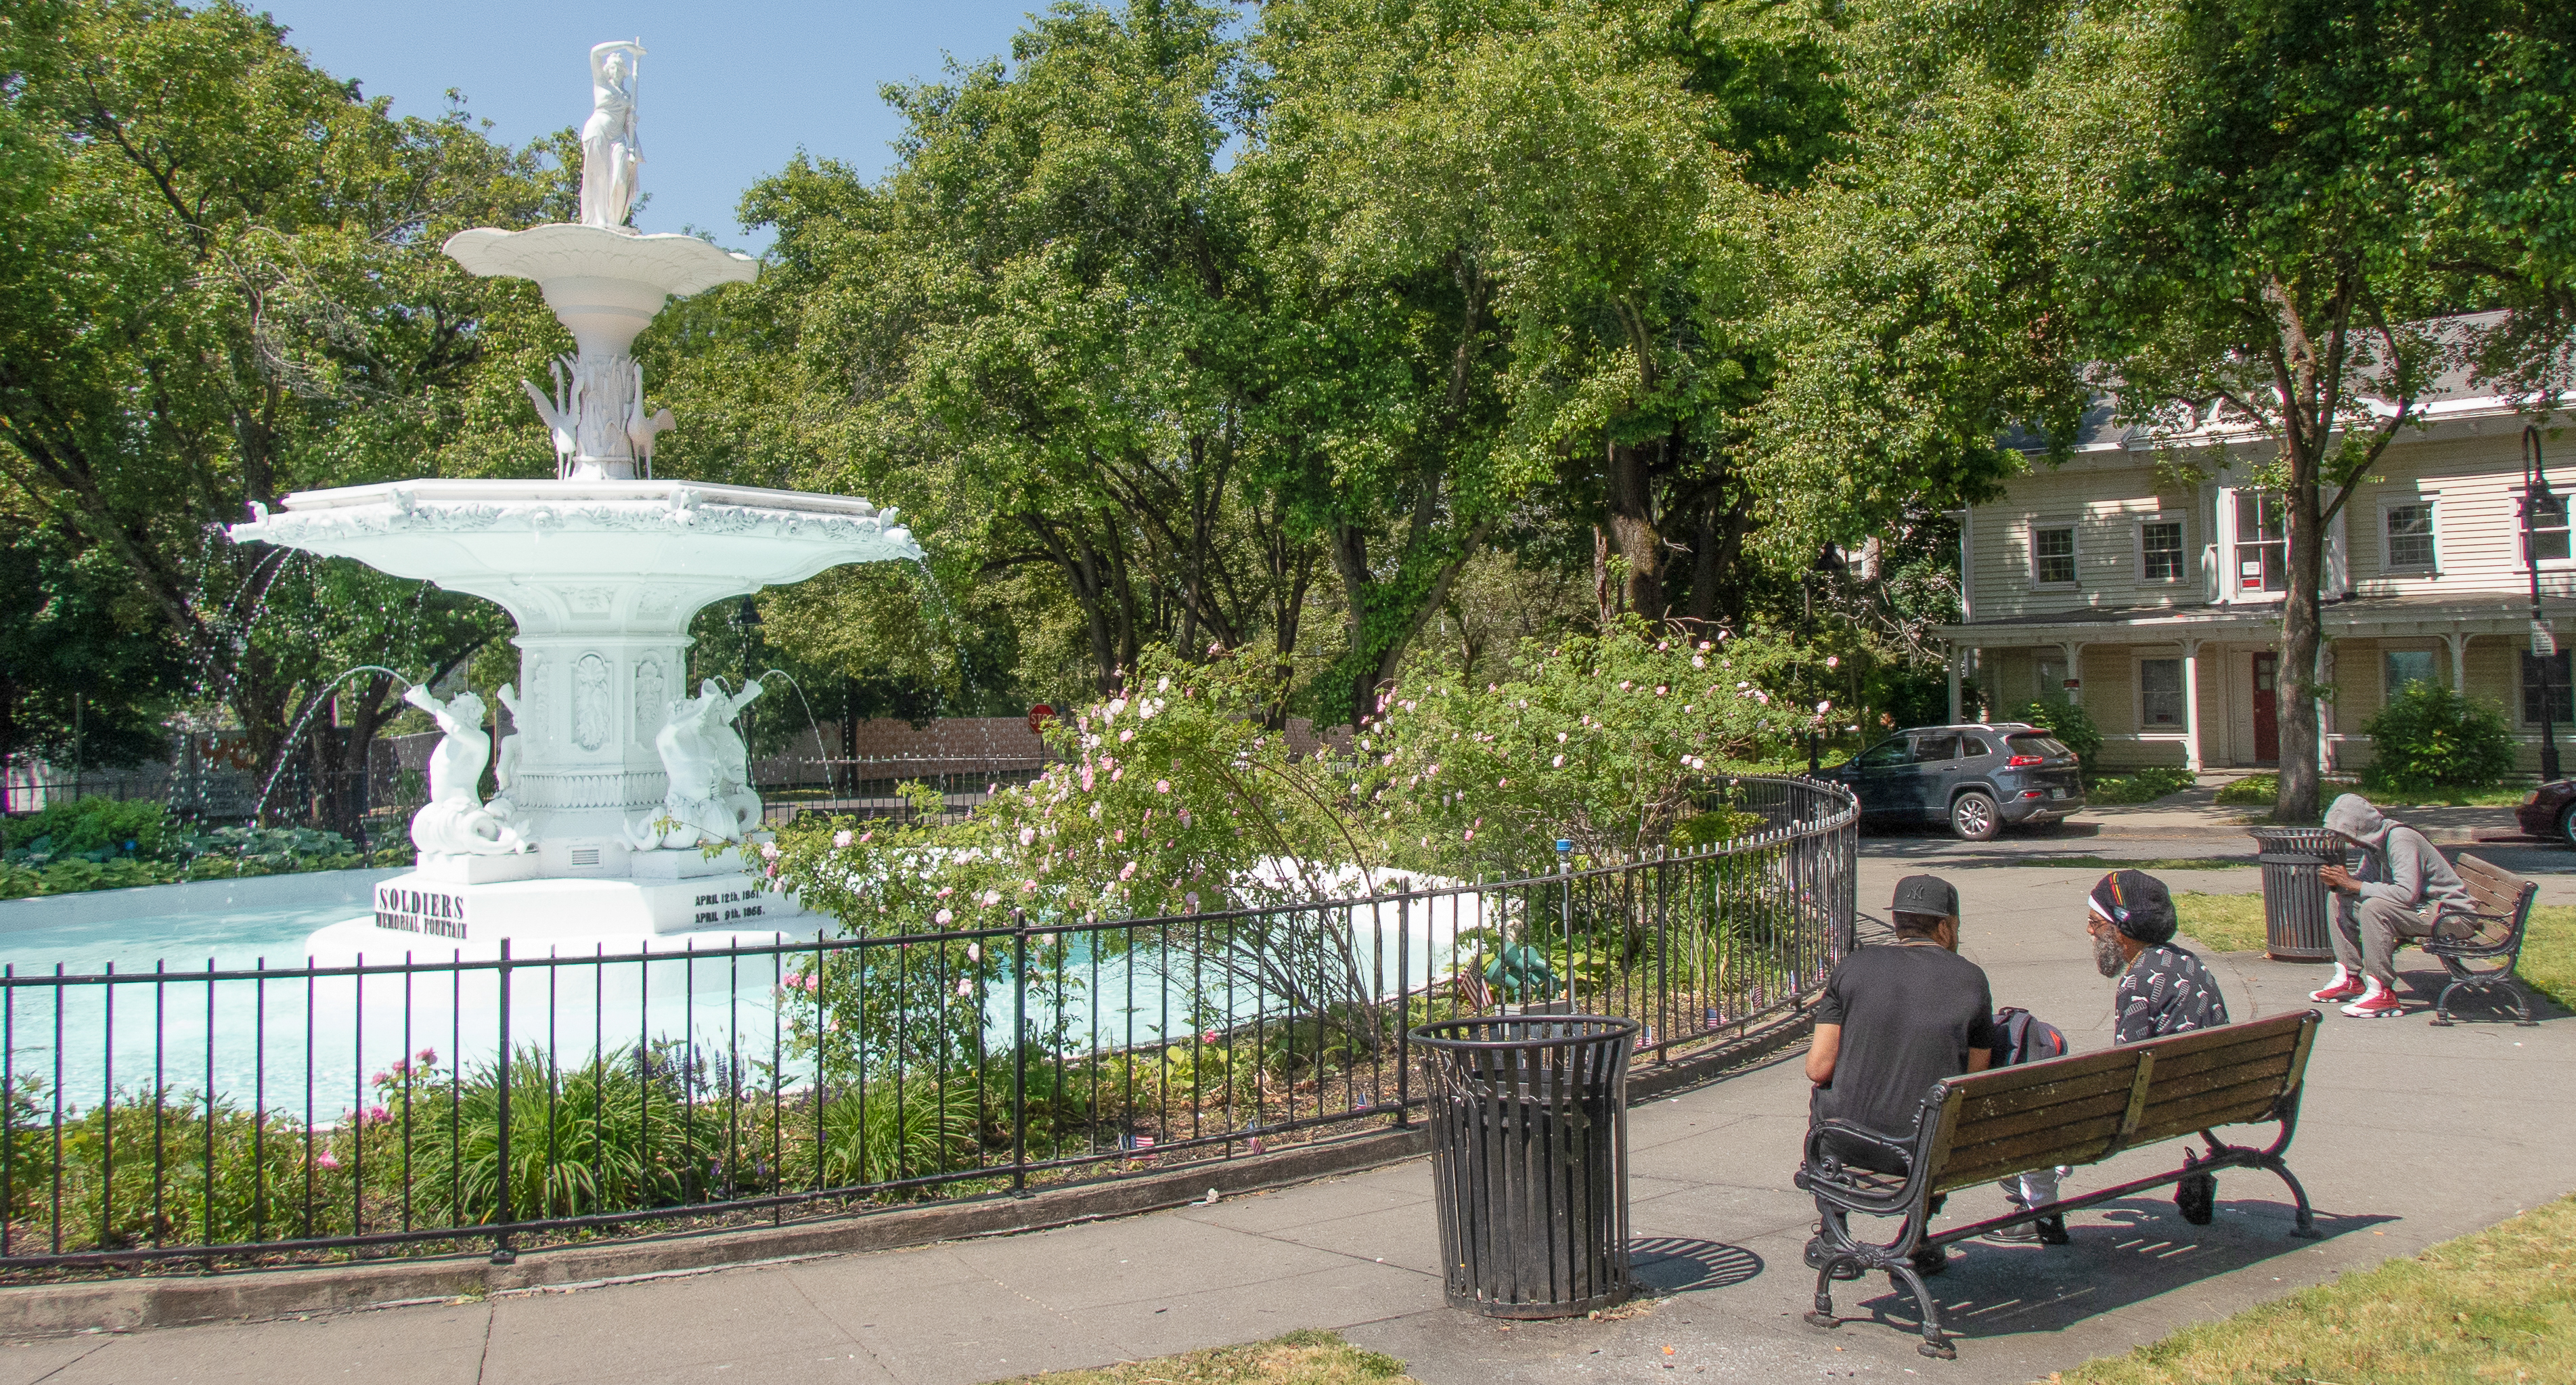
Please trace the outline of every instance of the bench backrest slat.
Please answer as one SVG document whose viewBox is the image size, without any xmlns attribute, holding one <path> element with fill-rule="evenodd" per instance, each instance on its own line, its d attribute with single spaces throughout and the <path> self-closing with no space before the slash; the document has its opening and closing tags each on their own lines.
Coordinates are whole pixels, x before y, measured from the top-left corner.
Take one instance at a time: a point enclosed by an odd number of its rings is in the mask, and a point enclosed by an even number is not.
<svg viewBox="0 0 2576 1385">
<path fill-rule="evenodd" d="M 2225 1124 L 2266 1119 L 2302 1078 L 2316 1024 L 2313 1011 L 2297 1012 L 2085 1055 L 1989 1072 L 1951 1081 L 1945 1101 L 1934 1191 L 1957 1188 L 2046 1165 L 2091 1163 L 2126 1148 Z"/>
<path fill-rule="evenodd" d="M 2476 904 L 2479 916 L 2478 940 L 2489 945 L 2499 945 L 2509 941 L 2521 925 L 2537 893 L 2537 883 L 2473 856 L 2462 855 L 2454 862 L 2457 872 Z"/>
</svg>

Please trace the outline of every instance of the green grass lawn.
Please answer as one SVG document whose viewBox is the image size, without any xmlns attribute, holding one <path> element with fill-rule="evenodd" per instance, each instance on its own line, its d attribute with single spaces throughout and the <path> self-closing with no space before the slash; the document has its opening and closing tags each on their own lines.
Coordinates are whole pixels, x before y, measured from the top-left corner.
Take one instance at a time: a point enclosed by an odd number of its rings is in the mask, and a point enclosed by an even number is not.
<svg viewBox="0 0 2576 1385">
<path fill-rule="evenodd" d="M 2562 1005 L 2576 1010 L 2576 906 L 2539 906 L 2534 907 L 2517 974 L 2535 990 Z M 2181 893 L 2174 897 L 2182 931 L 2214 952 L 2260 951 L 2265 944 L 2265 932 L 2260 894 L 2223 894 Z"/>
<path fill-rule="evenodd" d="M 1399 1360 L 1360 1349 L 1329 1332 L 1301 1331 L 1260 1343 L 1218 1348 L 1098 1369 L 1048 1373 L 1014 1378 L 996 1385 L 1416 1385 Z"/>
<path fill-rule="evenodd" d="M 2512 807 L 2520 805 L 2532 790 L 2529 783 L 2511 783 L 2483 788 L 2447 788 L 2408 794 L 2374 790 L 2353 783 L 2328 781 L 2320 786 L 2320 805 L 2345 792 L 2361 792 L 2384 811 L 2401 811 L 2408 808 L 2477 806 Z M 2267 773 L 2238 778 L 2220 789 L 2214 798 L 2220 805 L 2267 808 L 2278 800 L 2277 777 Z"/>
<path fill-rule="evenodd" d="M 2187 1328 L 2147 1347 L 2047 1377 L 2053 1385 L 2470 1385 L 2474 1382 L 2563 1382 L 2576 1380 L 2576 1198 L 2554 1201 L 2495 1226 L 2214 1322 Z"/>
</svg>

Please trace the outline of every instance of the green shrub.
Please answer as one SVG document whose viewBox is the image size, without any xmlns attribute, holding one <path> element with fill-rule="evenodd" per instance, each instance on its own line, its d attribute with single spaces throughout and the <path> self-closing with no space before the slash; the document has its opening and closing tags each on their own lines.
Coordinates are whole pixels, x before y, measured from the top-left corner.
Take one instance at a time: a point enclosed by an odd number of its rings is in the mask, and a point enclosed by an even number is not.
<svg viewBox="0 0 2576 1385">
<path fill-rule="evenodd" d="M 2500 708 L 2472 701 L 2448 689 L 2421 681 L 2409 684 L 2363 727 L 2374 744 L 2375 760 L 2364 780 L 2371 790 L 2405 794 L 2443 788 L 2482 788 L 2494 785 L 2514 768 L 2514 743 L 2508 723 Z"/>
<path fill-rule="evenodd" d="M 2088 778 L 2103 743 L 2103 738 L 2095 722 L 2081 705 L 2062 698 L 2050 698 L 2031 703 L 2020 711 L 2018 718 L 2050 732 L 2078 756 Z"/>
<path fill-rule="evenodd" d="M 2194 778 L 2188 770 L 2178 767 L 2151 767 L 2116 776 L 2104 776 L 2091 780 L 2086 790 L 2088 802 L 2095 805 L 2146 804 L 2193 785 Z"/>
<path fill-rule="evenodd" d="M 2256 774 L 2237 779 L 2221 787 L 2214 800 L 2221 805 L 2271 807 L 2278 801 L 2278 776 L 2271 774 Z"/>
<path fill-rule="evenodd" d="M 95 860 L 134 855 L 150 857 L 162 853 L 165 805 L 153 800 L 122 801 L 91 794 L 71 801 L 50 804 L 37 812 L 0 820 L 0 841 L 13 861 L 38 867 L 59 859 L 79 857 Z"/>
</svg>

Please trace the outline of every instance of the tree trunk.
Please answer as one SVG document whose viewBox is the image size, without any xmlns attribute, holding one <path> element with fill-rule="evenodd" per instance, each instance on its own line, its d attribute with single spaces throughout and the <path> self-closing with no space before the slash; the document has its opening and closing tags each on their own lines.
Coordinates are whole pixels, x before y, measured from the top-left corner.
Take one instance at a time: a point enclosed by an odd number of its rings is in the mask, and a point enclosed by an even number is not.
<svg viewBox="0 0 2576 1385">
<path fill-rule="evenodd" d="M 1626 608 L 1652 622 L 1659 622 L 1665 614 L 1661 567 L 1661 538 L 1652 515 L 1650 470 L 1643 447 L 1615 442 L 1608 444 L 1605 494 L 1611 536 L 1626 564 L 1622 594 Z"/>
<path fill-rule="evenodd" d="M 2314 820 L 2318 810 L 2320 768 L 2318 752 L 2324 522 L 2313 460 L 2302 465 L 2294 452 L 2287 531 L 2287 575 L 2276 695 L 2280 744 L 2275 818 L 2285 823 Z"/>
</svg>

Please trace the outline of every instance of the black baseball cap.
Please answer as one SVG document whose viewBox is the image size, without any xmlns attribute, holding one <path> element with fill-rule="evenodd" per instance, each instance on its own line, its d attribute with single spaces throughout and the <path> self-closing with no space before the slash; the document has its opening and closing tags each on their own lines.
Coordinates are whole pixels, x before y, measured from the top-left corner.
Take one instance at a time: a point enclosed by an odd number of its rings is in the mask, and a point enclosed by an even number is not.
<svg viewBox="0 0 2576 1385">
<path fill-rule="evenodd" d="M 1897 883 L 1890 906 L 1891 912 L 1943 917 L 1957 916 L 1959 912 L 1958 893 L 1949 882 L 1931 874 L 1918 874 L 1905 877 Z"/>
</svg>

